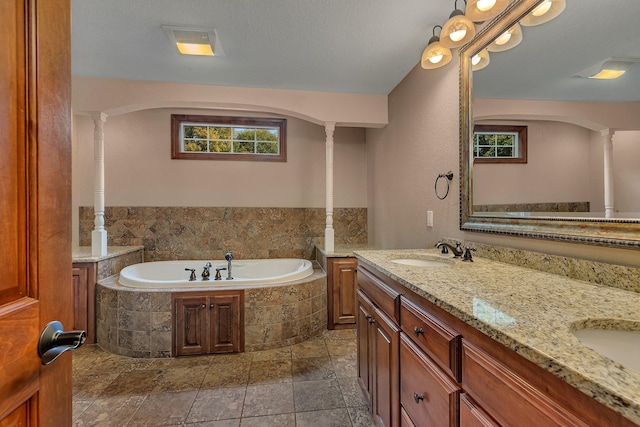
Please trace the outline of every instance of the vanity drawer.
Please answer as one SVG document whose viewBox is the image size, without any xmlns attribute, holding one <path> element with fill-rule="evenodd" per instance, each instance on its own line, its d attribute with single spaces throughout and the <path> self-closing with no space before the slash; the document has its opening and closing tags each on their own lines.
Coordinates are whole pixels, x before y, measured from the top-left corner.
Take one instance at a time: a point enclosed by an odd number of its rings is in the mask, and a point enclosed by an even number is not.
<svg viewBox="0 0 640 427">
<path fill-rule="evenodd" d="M 402 407 L 415 426 L 458 426 L 458 415 L 460 387 L 452 380 L 424 353 L 404 334 L 401 334 L 400 357 L 401 377 L 400 381 L 401 389 L 400 394 Z M 412 424 L 405 422 L 406 426 Z"/>
<path fill-rule="evenodd" d="M 376 306 L 380 308 L 383 312 L 397 323 L 399 323 L 399 314 L 400 294 L 384 283 L 367 270 L 359 266 L 357 276 L 358 282 L 358 286 L 373 302 Z"/>
<path fill-rule="evenodd" d="M 457 381 L 461 381 L 460 356 L 461 335 L 439 320 L 405 298 L 401 298 L 401 304 L 400 313 L 402 330 L 424 351 L 430 355 L 437 363 Z"/>
</svg>

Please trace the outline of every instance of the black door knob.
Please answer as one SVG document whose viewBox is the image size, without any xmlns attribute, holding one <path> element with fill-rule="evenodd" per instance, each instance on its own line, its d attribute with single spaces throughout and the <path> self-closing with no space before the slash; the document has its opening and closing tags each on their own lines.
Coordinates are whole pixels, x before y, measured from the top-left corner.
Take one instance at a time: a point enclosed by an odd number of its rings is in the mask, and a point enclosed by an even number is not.
<svg viewBox="0 0 640 427">
<path fill-rule="evenodd" d="M 57 321 L 52 321 L 46 325 L 41 334 L 38 345 L 38 351 L 43 365 L 47 365 L 54 361 L 63 353 L 69 350 L 73 350 L 81 346 L 86 340 L 86 331 L 73 331 L 65 332 L 62 324 Z"/>
</svg>

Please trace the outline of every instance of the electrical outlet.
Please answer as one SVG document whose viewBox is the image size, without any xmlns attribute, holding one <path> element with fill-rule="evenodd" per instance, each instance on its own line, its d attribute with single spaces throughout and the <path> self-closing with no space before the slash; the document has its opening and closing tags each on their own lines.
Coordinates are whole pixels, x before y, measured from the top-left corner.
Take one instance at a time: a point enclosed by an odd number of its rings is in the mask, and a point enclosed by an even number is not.
<svg viewBox="0 0 640 427">
<path fill-rule="evenodd" d="M 427 227 L 433 227 L 433 211 L 427 211 Z"/>
</svg>

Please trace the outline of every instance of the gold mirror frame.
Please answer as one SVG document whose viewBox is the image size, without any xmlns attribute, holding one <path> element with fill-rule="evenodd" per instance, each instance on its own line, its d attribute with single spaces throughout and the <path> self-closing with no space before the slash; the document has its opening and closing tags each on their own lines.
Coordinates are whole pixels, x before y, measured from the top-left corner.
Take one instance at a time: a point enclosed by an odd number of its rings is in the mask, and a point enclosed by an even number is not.
<svg viewBox="0 0 640 427">
<path fill-rule="evenodd" d="M 543 0 L 517 0 L 489 24 L 468 44 L 460 50 L 460 230 L 569 242 L 635 249 L 640 249 L 640 220 L 632 219 L 611 219 L 560 217 L 516 217 L 492 216 L 485 213 L 478 215 L 473 213 L 472 147 L 471 147 L 473 123 L 471 58 L 508 28 L 521 19 Z"/>
</svg>

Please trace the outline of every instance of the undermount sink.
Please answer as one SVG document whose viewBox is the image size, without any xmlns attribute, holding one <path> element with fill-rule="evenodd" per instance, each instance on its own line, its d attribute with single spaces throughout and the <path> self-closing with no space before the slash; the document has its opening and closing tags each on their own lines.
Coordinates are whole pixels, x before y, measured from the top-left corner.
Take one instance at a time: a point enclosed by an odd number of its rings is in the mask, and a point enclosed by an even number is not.
<svg viewBox="0 0 640 427">
<path fill-rule="evenodd" d="M 621 364 L 627 368 L 640 372 L 640 359 L 638 356 L 640 353 L 640 330 L 634 330 L 583 329 L 579 329 L 572 332 L 583 344 L 604 356 L 609 358 Z"/>
<path fill-rule="evenodd" d="M 402 258 L 400 259 L 395 259 L 391 260 L 391 262 L 399 264 L 420 267 L 446 267 L 452 264 L 443 260 L 418 259 L 410 258 Z"/>
</svg>

